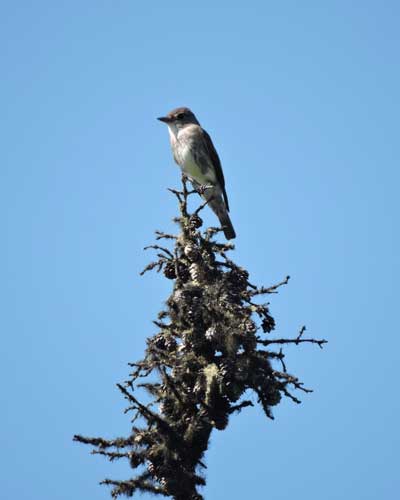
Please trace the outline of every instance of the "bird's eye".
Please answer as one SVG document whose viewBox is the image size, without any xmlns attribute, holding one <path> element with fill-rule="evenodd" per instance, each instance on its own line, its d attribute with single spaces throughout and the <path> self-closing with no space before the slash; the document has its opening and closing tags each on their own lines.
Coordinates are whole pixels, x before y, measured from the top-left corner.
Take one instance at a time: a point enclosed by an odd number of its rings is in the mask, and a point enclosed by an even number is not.
<svg viewBox="0 0 400 500">
<path fill-rule="evenodd" d="M 185 114 L 184 113 L 180 113 L 175 117 L 180 120 L 184 118 Z"/>
</svg>

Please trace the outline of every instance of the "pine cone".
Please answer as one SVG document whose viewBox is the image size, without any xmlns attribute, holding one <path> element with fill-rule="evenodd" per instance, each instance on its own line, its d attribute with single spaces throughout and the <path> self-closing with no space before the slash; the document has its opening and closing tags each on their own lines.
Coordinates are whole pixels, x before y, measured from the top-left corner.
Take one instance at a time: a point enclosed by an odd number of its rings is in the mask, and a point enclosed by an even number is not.
<svg viewBox="0 0 400 500">
<path fill-rule="evenodd" d="M 235 267 L 229 274 L 229 276 L 230 280 L 235 287 L 241 290 L 242 290 L 246 289 L 248 282 L 249 273 L 245 270 L 241 268 L 237 267 Z"/>
<path fill-rule="evenodd" d="M 261 325 L 264 332 L 267 333 L 271 332 L 275 327 L 275 322 L 273 318 L 269 315 L 267 314 L 262 321 L 262 323 Z"/>
<path fill-rule="evenodd" d="M 175 263 L 173 262 L 169 262 L 165 265 L 164 270 L 164 274 L 166 278 L 170 279 L 174 279 L 176 278 Z"/>
<path fill-rule="evenodd" d="M 185 282 L 190 278 L 190 275 L 188 267 L 183 264 L 180 263 L 178 266 L 178 274 L 180 279 Z"/>
<path fill-rule="evenodd" d="M 143 459 L 135 453 L 132 453 L 130 457 L 130 464 L 132 468 L 135 468 L 139 466 L 143 461 Z"/>
<path fill-rule="evenodd" d="M 194 263 L 193 263 L 189 266 L 189 270 L 190 276 L 193 282 L 199 284 L 203 281 L 204 275 L 203 269 L 198 264 Z"/>
<path fill-rule="evenodd" d="M 203 224 L 203 220 L 196 214 L 192 214 L 190 217 L 189 222 L 190 228 L 195 230 L 196 229 L 200 228 Z"/>
<path fill-rule="evenodd" d="M 254 322 L 250 319 L 249 319 L 245 322 L 244 327 L 244 329 L 246 333 L 255 333 L 257 329 L 257 328 Z"/>
<path fill-rule="evenodd" d="M 166 350 L 166 351 L 170 352 L 176 349 L 176 345 L 177 345 L 175 340 L 170 334 L 166 334 L 160 333 L 156 335 L 155 335 L 151 341 L 156 348 L 162 350 Z"/>
<path fill-rule="evenodd" d="M 185 246 L 184 251 L 185 254 L 188 259 L 192 262 L 198 261 L 201 255 L 199 250 L 194 244 L 190 243 Z"/>
<path fill-rule="evenodd" d="M 147 469 L 150 473 L 150 474 L 154 475 L 155 473 L 155 468 L 154 464 L 150 462 L 149 464 L 148 462 Z"/>
<path fill-rule="evenodd" d="M 165 339 L 162 333 L 160 333 L 153 337 L 152 342 L 157 349 L 164 350 L 165 348 Z"/>
</svg>

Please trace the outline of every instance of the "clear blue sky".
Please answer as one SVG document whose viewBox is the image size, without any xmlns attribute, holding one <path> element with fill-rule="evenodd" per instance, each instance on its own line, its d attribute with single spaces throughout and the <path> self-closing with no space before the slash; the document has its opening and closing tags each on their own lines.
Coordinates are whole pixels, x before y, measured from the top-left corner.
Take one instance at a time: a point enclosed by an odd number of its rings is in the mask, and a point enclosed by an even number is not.
<svg viewBox="0 0 400 500">
<path fill-rule="evenodd" d="M 1 85 L 0 160 L 1 246 L 1 444 L 2 498 L 24 500 L 107 499 L 107 488 L 96 485 L 103 477 L 126 478 L 131 469 L 89 455 L 89 448 L 71 442 L 74 433 L 112 437 L 129 433 L 129 418 L 121 413 L 126 404 L 114 385 L 127 377 L 127 362 L 142 358 L 146 337 L 156 333 L 151 321 L 168 295 L 171 283 L 156 275 L 138 276 L 150 257 L 141 248 L 153 242 L 153 229 L 171 229 L 176 204 L 165 188 L 178 185 L 179 173 L 171 158 L 166 127 L 155 119 L 177 105 L 190 106 L 213 138 L 222 159 L 237 237 L 234 260 L 250 269 L 252 282 L 269 285 L 290 273 L 292 281 L 279 295 L 271 297 L 271 309 L 282 335 L 295 335 L 304 322 L 310 335 L 327 338 L 330 343 L 323 351 L 311 346 L 287 350 L 288 368 L 316 391 L 299 406 L 286 402 L 275 409 L 275 422 L 265 419 L 260 409 L 249 409 L 233 419 L 227 431 L 214 433 L 206 460 L 208 467 L 205 500 L 233 499 L 316 500 L 395 498 L 399 488 L 399 236 L 399 22 L 400 4 L 394 1 L 183 2 L 85 1 L 3 1 L 0 16 Z M 206 222 L 217 223 L 210 212 Z"/>
</svg>

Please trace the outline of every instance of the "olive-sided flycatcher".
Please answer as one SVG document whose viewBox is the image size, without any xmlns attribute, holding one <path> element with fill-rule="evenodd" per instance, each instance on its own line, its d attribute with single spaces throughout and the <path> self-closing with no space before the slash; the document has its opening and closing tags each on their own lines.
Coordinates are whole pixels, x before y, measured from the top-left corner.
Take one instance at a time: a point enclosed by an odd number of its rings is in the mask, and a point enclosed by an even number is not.
<svg viewBox="0 0 400 500">
<path fill-rule="evenodd" d="M 180 107 L 169 112 L 167 116 L 158 118 L 161 122 L 165 122 L 168 126 L 171 146 L 175 162 L 179 165 L 184 175 L 189 178 L 195 188 L 207 202 L 217 216 L 220 222 L 226 238 L 231 239 L 237 237 L 228 214 L 229 209 L 228 200 L 225 188 L 225 182 L 220 160 L 209 135 L 202 127 L 191 110 L 185 107 Z"/>
</svg>

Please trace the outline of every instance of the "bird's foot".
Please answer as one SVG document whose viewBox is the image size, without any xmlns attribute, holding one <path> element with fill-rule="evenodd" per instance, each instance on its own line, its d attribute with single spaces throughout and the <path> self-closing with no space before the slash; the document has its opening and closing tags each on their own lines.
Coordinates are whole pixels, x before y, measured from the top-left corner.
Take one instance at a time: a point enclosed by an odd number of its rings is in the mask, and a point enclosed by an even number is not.
<svg viewBox="0 0 400 500">
<path fill-rule="evenodd" d="M 200 195 L 204 195 L 205 193 L 208 189 L 211 189 L 215 186 L 211 185 L 201 185 L 197 187 L 197 190 Z"/>
</svg>

